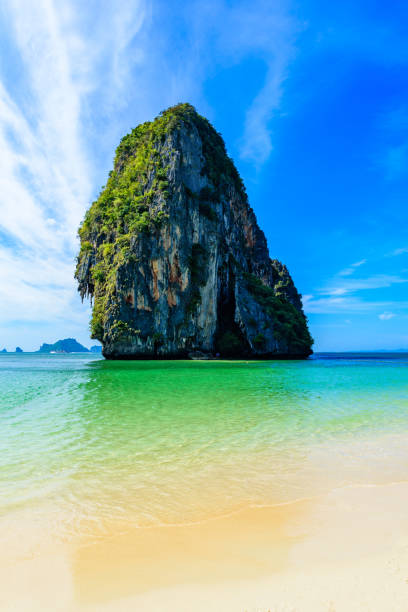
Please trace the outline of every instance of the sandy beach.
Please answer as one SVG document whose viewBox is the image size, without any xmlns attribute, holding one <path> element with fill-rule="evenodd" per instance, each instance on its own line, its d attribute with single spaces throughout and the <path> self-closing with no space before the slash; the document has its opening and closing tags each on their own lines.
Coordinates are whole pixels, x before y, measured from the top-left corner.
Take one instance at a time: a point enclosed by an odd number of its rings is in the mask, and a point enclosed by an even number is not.
<svg viewBox="0 0 408 612">
<path fill-rule="evenodd" d="M 408 610 L 408 482 L 380 486 L 359 486 L 335 490 L 326 496 L 271 508 L 254 508 L 195 525 L 140 529 L 117 531 L 95 540 L 49 548 L 42 554 L 21 556 L 13 563 L 8 562 L 11 551 L 2 551 L 2 586 L 0 600 L 2 610 L 119 611 L 186 611 L 309 612 L 402 612 Z"/>
</svg>

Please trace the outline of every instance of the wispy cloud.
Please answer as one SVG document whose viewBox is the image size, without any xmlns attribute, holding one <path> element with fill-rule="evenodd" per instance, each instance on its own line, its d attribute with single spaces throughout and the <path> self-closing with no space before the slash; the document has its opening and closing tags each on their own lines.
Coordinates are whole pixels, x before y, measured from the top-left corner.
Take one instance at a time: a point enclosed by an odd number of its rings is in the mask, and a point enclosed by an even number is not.
<svg viewBox="0 0 408 612">
<path fill-rule="evenodd" d="M 395 317 L 396 315 L 395 313 L 389 312 L 385 312 L 383 313 L 378 315 L 378 318 L 381 320 L 389 320 Z"/>
<path fill-rule="evenodd" d="M 398 310 L 402 313 L 406 312 L 408 305 L 407 301 L 366 300 L 359 296 L 351 295 L 349 296 L 329 297 L 309 294 L 303 297 L 304 310 L 308 314 L 370 314 L 380 316 L 377 312 L 386 309 L 391 309 Z M 387 310 L 386 313 L 391 312 Z"/>
<path fill-rule="evenodd" d="M 322 314 L 359 313 L 374 313 L 386 309 L 385 314 L 389 313 L 389 309 L 393 309 L 402 310 L 407 308 L 408 304 L 406 301 L 399 301 L 381 300 L 368 298 L 363 294 L 367 290 L 383 289 L 396 285 L 408 283 L 408 278 L 404 278 L 397 275 L 378 274 L 367 278 L 345 278 L 337 276 L 332 279 L 326 286 L 319 288 L 316 294 L 310 294 L 303 296 L 304 309 L 307 313 Z"/>
<path fill-rule="evenodd" d="M 296 37 L 304 26 L 291 17 L 289 3 L 275 3 L 272 7 L 269 1 L 257 2 L 259 10 L 255 11 L 252 2 L 242 4 L 237 11 L 233 31 L 241 31 L 244 35 L 244 41 L 242 35 L 236 42 L 236 50 L 242 52 L 242 44 L 244 44 L 244 52 L 256 50 L 264 59 L 267 68 L 265 80 L 262 88 L 256 96 L 247 112 L 241 152 L 242 157 L 262 164 L 269 156 L 273 147 L 270 120 L 279 111 L 290 64 L 296 56 Z"/>
<path fill-rule="evenodd" d="M 193 1 L 180 10 L 162 0 L 107 0 L 83 2 L 79 0 L 39 0 L 35 3 L 22 0 L 5 0 L 0 15 L 0 29 L 6 32 L 10 46 L 0 65 L 0 314 L 4 326 L 9 321 L 83 321 L 86 330 L 87 313 L 77 298 L 73 275 L 77 228 L 86 208 L 105 179 L 118 139 L 138 123 L 152 118 L 166 106 L 187 100 L 212 115 L 203 93 L 206 80 L 214 75 L 214 69 L 233 67 L 254 54 L 265 64 L 265 78 L 260 90 L 254 93 L 246 113 L 246 121 L 241 134 L 241 155 L 254 163 L 264 162 L 273 147 L 269 121 L 280 107 L 285 79 L 295 54 L 296 39 L 300 26 L 292 15 L 290 1 L 243 0 L 233 3 L 223 0 Z"/>
<path fill-rule="evenodd" d="M 334 296 L 350 294 L 359 291 L 371 289 L 377 289 L 389 287 L 395 284 L 408 283 L 408 278 L 404 278 L 397 275 L 378 274 L 367 278 L 361 278 L 357 279 L 353 278 L 339 279 L 334 279 L 325 286 L 321 288 L 319 292 L 322 294 Z"/>
<path fill-rule="evenodd" d="M 344 276 L 348 276 L 354 273 L 356 269 L 357 268 L 365 264 L 367 262 L 366 258 L 356 262 L 350 265 L 350 267 L 344 269 L 339 272 L 339 275 Z"/>
<path fill-rule="evenodd" d="M 396 256 L 408 253 L 408 247 L 404 247 L 396 249 L 390 253 L 389 252 L 389 256 Z"/>
<path fill-rule="evenodd" d="M 77 301 L 73 277 L 73 269 L 77 227 L 91 198 L 93 189 L 92 180 L 94 171 L 86 140 L 88 135 L 83 116 L 88 98 L 102 80 L 98 73 L 97 57 L 92 52 L 92 41 L 102 46 L 102 40 L 88 39 L 72 3 L 57 3 L 47 0 L 30 3 L 14 0 L 3 8 L 14 44 L 13 54 L 18 55 L 22 70 L 21 79 L 11 84 L 1 76 L 0 85 L 0 231 L 3 237 L 0 253 L 0 283 L 1 289 L 0 314 L 2 322 L 18 320 L 33 321 L 61 320 L 76 321 L 85 313 Z M 110 40 L 110 52 L 115 59 L 115 66 L 104 72 L 105 83 L 115 81 L 118 88 L 116 65 L 120 60 L 127 39 L 125 31 L 130 16 L 125 10 L 122 21 L 107 30 L 121 34 L 116 44 L 114 37 Z"/>
<path fill-rule="evenodd" d="M 215 76 L 214 66 L 226 68 L 238 65 L 247 57 L 255 57 L 265 65 L 265 76 L 260 90 L 256 92 L 246 111 L 245 123 L 240 142 L 241 157 L 260 166 L 265 161 L 273 149 L 271 120 L 280 113 L 284 86 L 292 62 L 296 56 L 296 38 L 305 26 L 294 17 L 291 0 L 274 1 L 266 0 L 239 0 L 232 3 L 227 0 L 208 0 L 204 2 L 194 0 L 185 6 L 182 13 L 177 13 L 177 21 L 184 24 L 184 36 L 177 39 L 177 53 L 174 52 L 174 37 L 168 38 L 168 31 L 164 30 L 160 42 L 160 64 L 163 65 L 163 57 L 167 57 L 171 67 L 168 71 L 174 76 L 167 89 L 171 93 L 186 94 L 206 106 L 202 93 L 206 78 Z M 170 19 L 174 19 L 173 11 L 167 8 L 164 15 Z M 156 57 L 156 50 L 152 48 L 152 58 Z"/>
<path fill-rule="evenodd" d="M 310 294 L 302 297 L 305 311 L 308 314 L 340 314 L 363 313 L 374 312 L 379 309 L 387 307 L 389 303 L 380 301 L 368 302 L 356 296 L 328 296 L 314 295 Z"/>
</svg>

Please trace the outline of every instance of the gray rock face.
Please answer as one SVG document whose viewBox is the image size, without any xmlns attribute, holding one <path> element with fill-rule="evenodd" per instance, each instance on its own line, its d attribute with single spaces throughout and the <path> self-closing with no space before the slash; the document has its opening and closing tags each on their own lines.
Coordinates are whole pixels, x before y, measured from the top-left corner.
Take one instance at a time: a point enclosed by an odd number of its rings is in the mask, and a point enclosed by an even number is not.
<svg viewBox="0 0 408 612">
<path fill-rule="evenodd" d="M 94 296 L 94 334 L 102 343 L 104 356 L 108 358 L 174 358 L 223 356 L 228 357 L 305 357 L 311 353 L 311 340 L 302 308 L 301 299 L 285 266 L 270 258 L 265 237 L 258 225 L 237 172 L 226 154 L 222 140 L 212 127 L 187 104 L 165 111 L 176 116 L 157 139 L 155 133 L 156 123 L 168 118 L 165 113 L 155 121 L 141 127 L 151 126 L 150 140 L 153 152 L 146 162 L 145 172 L 136 179 L 139 191 L 148 199 L 148 228 L 132 231 L 130 222 L 125 220 L 122 231 L 128 241 L 124 255 L 119 246 L 124 240 L 115 228 L 104 229 L 97 202 L 93 204 L 81 235 L 82 248 L 78 260 L 77 277 L 81 294 Z M 127 169 L 135 163 L 140 145 L 136 137 L 133 147 L 118 148 L 112 179 L 112 189 L 117 188 Z M 159 171 L 164 178 L 165 190 L 156 185 Z M 160 159 L 160 171 L 149 162 Z M 109 256 L 103 255 L 105 245 L 109 245 Z M 131 177 L 126 183 L 132 191 Z M 93 271 L 103 269 L 101 276 Z"/>
</svg>

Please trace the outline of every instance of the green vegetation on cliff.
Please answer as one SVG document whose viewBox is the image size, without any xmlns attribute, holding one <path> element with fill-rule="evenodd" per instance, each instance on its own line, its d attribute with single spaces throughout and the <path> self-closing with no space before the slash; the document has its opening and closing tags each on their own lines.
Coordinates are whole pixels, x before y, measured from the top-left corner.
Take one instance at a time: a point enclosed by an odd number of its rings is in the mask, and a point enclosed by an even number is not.
<svg viewBox="0 0 408 612">
<path fill-rule="evenodd" d="M 184 356 L 195 351 L 219 352 L 224 356 L 281 354 L 308 355 L 312 343 L 299 295 L 285 266 L 269 257 L 265 236 L 258 226 L 239 173 L 228 155 L 221 135 L 190 104 L 180 104 L 164 111 L 153 121 L 139 125 L 123 138 L 116 151 L 113 168 L 99 196 L 87 212 L 79 230 L 80 246 L 75 276 L 78 280 L 81 297 L 90 296 L 93 301 L 91 336 L 101 341 L 106 356 Z M 236 281 L 246 286 L 247 292 L 238 292 Z M 241 293 L 246 295 L 245 309 L 240 307 Z"/>
<path fill-rule="evenodd" d="M 164 163 L 162 148 L 167 135 L 180 129 L 182 125 L 196 127 L 202 141 L 205 165 L 201 173 L 207 173 L 214 187 L 203 190 L 198 196 L 200 200 L 200 212 L 214 221 L 216 217 L 208 201 L 214 201 L 222 188 L 231 180 L 246 198 L 244 185 L 232 161 L 227 155 L 222 137 L 216 132 L 207 119 L 199 115 L 190 104 L 181 104 L 165 110 L 154 121 L 141 124 L 124 137 L 116 151 L 113 169 L 97 200 L 91 205 L 79 230 L 81 246 L 77 260 L 76 277 L 79 281 L 79 289 L 82 297 L 89 295 L 95 299 L 90 327 L 91 337 L 102 341 L 105 321 L 114 307 L 115 283 L 117 271 L 131 260 L 131 237 L 143 233 L 154 233 L 168 218 L 166 202 L 171 190 L 168 179 L 168 168 Z M 199 303 L 196 291 L 191 300 L 192 310 Z M 169 161 L 177 152 L 168 149 L 165 153 Z M 85 266 L 87 270 L 85 277 L 82 271 Z"/>
<path fill-rule="evenodd" d="M 308 352 L 313 344 L 313 340 L 309 332 L 306 319 L 303 313 L 298 310 L 287 300 L 283 297 L 283 290 L 285 283 L 281 282 L 277 291 L 263 284 L 262 281 L 252 274 L 245 274 L 248 289 L 255 299 L 270 316 L 273 321 L 274 330 L 274 334 L 277 339 L 285 341 L 290 352 L 296 354 L 303 354 Z M 264 335 L 259 332 L 252 341 L 261 348 L 264 343 Z"/>
</svg>

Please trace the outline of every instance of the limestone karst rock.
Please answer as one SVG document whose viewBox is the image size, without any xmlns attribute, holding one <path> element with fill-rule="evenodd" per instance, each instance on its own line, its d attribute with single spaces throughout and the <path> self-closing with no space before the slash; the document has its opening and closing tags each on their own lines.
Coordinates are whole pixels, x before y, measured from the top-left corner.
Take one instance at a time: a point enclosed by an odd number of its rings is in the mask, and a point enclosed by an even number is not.
<svg viewBox="0 0 408 612">
<path fill-rule="evenodd" d="M 90 296 L 93 301 L 91 335 L 102 343 L 104 356 L 108 358 L 182 358 L 191 356 L 254 357 L 307 357 L 311 352 L 312 342 L 302 308 L 301 299 L 285 266 L 270 258 L 265 237 L 249 204 L 243 183 L 232 161 L 227 155 L 222 138 L 209 123 L 188 104 L 181 104 L 167 110 L 152 122 L 140 125 L 123 138 L 117 150 L 113 169 L 98 199 L 89 209 L 79 231 L 81 243 L 76 272 L 81 297 Z"/>
</svg>

